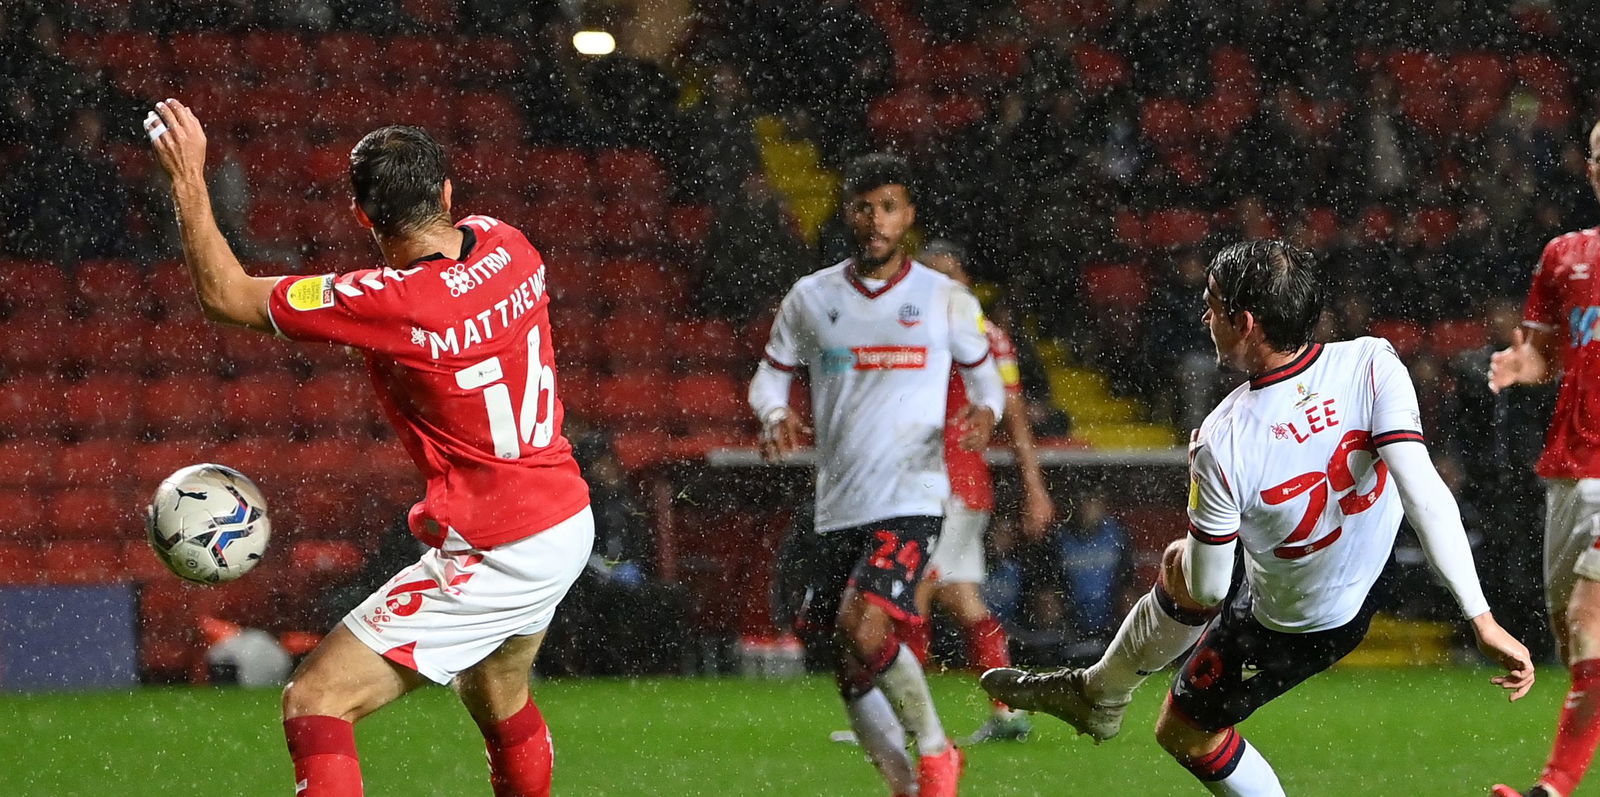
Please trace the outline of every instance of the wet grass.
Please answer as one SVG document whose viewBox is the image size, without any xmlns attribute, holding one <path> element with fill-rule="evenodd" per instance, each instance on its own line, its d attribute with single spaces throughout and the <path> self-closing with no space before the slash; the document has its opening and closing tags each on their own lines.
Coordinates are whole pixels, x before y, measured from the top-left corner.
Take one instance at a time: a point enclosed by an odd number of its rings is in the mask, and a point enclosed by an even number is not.
<svg viewBox="0 0 1600 797">
<path fill-rule="evenodd" d="M 793 681 L 699 680 L 568 680 L 538 684 L 539 701 L 554 730 L 557 747 L 557 795 L 816 795 L 883 795 L 885 790 L 855 749 L 829 742 L 828 732 L 845 726 L 828 678 Z M 1549 668 L 1530 698 L 1511 706 L 1487 685 L 1488 671 L 1344 669 L 1319 677 L 1256 715 L 1241 728 L 1273 763 L 1291 795 L 1405 794 L 1410 796 L 1483 794 L 1498 779 L 1526 786 L 1548 749 L 1547 736 L 1566 685 L 1562 672 Z M 11 797 L 290 795 L 292 780 L 271 690 L 152 688 L 129 692 L 0 696 L 0 793 Z M 969 797 L 1039 795 L 1202 795 L 1206 792 L 1160 752 L 1147 732 L 1161 698 L 1158 683 L 1140 692 L 1123 735 L 1098 749 L 1045 716 L 1029 742 L 972 748 L 962 794 Z M 488 797 L 480 736 L 448 691 L 428 688 L 379 713 L 358 727 L 368 794 L 377 797 Z M 947 674 L 934 680 L 945 721 L 958 735 L 972 730 L 986 709 L 969 679 Z"/>
</svg>

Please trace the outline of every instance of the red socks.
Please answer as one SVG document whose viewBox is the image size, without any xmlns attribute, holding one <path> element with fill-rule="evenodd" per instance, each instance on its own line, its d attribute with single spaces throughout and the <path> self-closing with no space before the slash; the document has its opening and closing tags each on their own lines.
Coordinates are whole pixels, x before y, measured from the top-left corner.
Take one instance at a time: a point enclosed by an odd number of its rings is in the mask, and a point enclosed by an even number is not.
<svg viewBox="0 0 1600 797">
<path fill-rule="evenodd" d="M 530 698 L 524 707 L 511 717 L 492 725 L 480 724 L 480 730 L 485 737 L 491 772 L 491 783 L 495 797 L 548 797 L 551 792 L 553 764 L 553 747 L 550 732 L 540 712 Z"/>
<path fill-rule="evenodd" d="M 1586 772 L 1600 739 L 1600 680 L 1600 658 L 1576 662 L 1570 669 L 1572 684 L 1559 719 L 1553 750 L 1540 779 L 1565 795 L 1571 795 Z"/>
<path fill-rule="evenodd" d="M 352 722 L 329 716 L 311 715 L 284 720 L 285 736 L 294 767 L 296 783 L 295 797 L 362 797 L 363 788 Z"/>
<path fill-rule="evenodd" d="M 975 669 L 981 672 L 998 667 L 1008 667 L 1010 663 L 1007 634 L 999 622 L 990 615 L 985 618 L 964 628 L 968 649 L 968 657 Z"/>
</svg>

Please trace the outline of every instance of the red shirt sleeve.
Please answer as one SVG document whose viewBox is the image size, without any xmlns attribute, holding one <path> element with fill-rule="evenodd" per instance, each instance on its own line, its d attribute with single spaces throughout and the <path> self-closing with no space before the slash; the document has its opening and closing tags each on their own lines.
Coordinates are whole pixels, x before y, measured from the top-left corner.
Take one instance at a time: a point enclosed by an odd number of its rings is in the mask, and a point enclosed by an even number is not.
<svg viewBox="0 0 1600 797">
<path fill-rule="evenodd" d="M 375 352 L 391 352 L 413 343 L 411 317 L 404 296 L 404 272 L 381 268 L 336 275 L 331 274 L 303 277 L 284 277 L 274 286 L 268 306 L 270 318 L 279 334 L 292 340 L 337 343 Z"/>
<path fill-rule="evenodd" d="M 1550 331 L 1559 331 L 1562 326 L 1560 284 L 1556 272 L 1560 265 L 1560 239 L 1555 239 L 1545 246 L 1535 273 L 1524 310 L 1524 319 Z"/>
</svg>

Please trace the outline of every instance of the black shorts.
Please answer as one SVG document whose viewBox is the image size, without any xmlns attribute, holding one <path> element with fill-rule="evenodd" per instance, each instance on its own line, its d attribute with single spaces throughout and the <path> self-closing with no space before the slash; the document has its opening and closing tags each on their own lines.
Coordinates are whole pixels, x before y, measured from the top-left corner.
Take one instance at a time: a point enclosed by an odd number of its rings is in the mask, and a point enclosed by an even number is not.
<svg viewBox="0 0 1600 797">
<path fill-rule="evenodd" d="M 926 568 L 928 551 L 936 540 L 943 523 L 941 516 L 903 516 L 884 520 L 865 525 L 815 534 L 806 554 L 808 578 L 807 596 L 800 612 L 800 626 L 809 634 L 832 632 L 844 590 L 851 587 L 897 619 L 916 618 L 915 593 Z"/>
<path fill-rule="evenodd" d="M 1239 584 L 1218 616 L 1213 619 L 1178 671 L 1169 694 L 1170 705 L 1193 727 L 1214 732 L 1236 725 L 1264 705 L 1314 675 L 1325 670 L 1357 647 L 1366 635 L 1376 604 L 1370 597 L 1355 618 L 1338 628 L 1306 633 L 1285 633 L 1266 628 L 1254 618 L 1249 584 Z"/>
</svg>

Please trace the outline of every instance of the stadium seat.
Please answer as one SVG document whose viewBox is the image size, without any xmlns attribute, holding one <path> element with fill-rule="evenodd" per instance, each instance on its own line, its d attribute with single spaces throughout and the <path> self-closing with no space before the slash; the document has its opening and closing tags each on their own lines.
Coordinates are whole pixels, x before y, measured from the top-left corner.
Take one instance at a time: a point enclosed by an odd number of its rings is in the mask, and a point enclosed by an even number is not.
<svg viewBox="0 0 1600 797">
<path fill-rule="evenodd" d="M 697 258 L 703 251 L 705 242 L 715 217 L 714 209 L 709 205 L 674 205 L 668 208 L 666 223 L 667 238 L 676 252 L 688 258 Z"/>
<path fill-rule="evenodd" d="M 1455 209 L 1443 207 L 1420 208 L 1414 215 L 1412 220 L 1424 249 L 1436 250 L 1443 248 L 1456 234 L 1459 224 L 1459 214 Z"/>
<path fill-rule="evenodd" d="M 63 427 L 80 439 L 131 436 L 142 424 L 142 392 L 139 380 L 129 373 L 90 373 L 83 381 L 69 386 L 57 403 Z"/>
<path fill-rule="evenodd" d="M 175 374 L 145 382 L 140 389 L 143 426 L 148 432 L 163 438 L 176 438 L 204 435 L 216 436 L 222 434 L 217 413 L 220 402 L 219 381 L 210 374 Z"/>
<path fill-rule="evenodd" d="M 177 470 L 190 465 L 212 461 L 218 443 L 216 434 L 180 437 L 159 441 L 130 444 L 131 458 L 131 470 L 137 494 L 144 495 L 153 492 L 160 482 Z"/>
<path fill-rule="evenodd" d="M 603 378 L 597 371 L 579 366 L 560 365 L 557 370 L 557 395 L 562 404 L 568 418 L 587 420 L 597 417 L 597 404 L 600 393 L 599 382 Z"/>
<path fill-rule="evenodd" d="M 1572 86 L 1572 78 L 1566 66 L 1552 55 L 1533 53 L 1523 53 L 1513 57 L 1513 68 L 1519 80 L 1531 89 L 1544 101 L 1567 101 L 1570 97 Z"/>
<path fill-rule="evenodd" d="M 642 193 L 629 196 L 618 196 L 606 201 L 601 208 L 594 232 L 594 241 L 604 250 L 614 253 L 623 253 L 649 249 L 661 242 L 663 235 L 663 218 L 664 206 L 658 199 L 652 199 Z"/>
<path fill-rule="evenodd" d="M 400 35 L 391 37 L 384 41 L 380 49 L 381 62 L 385 73 L 399 84 L 417 84 L 429 82 L 442 74 L 447 74 L 452 65 L 449 53 L 443 41 L 432 37 L 416 35 Z"/>
<path fill-rule="evenodd" d="M 672 438 L 666 433 L 648 429 L 638 429 L 619 432 L 613 436 L 612 445 L 619 464 L 627 471 L 634 472 L 664 464 L 672 459 Z"/>
<path fill-rule="evenodd" d="M 245 375 L 220 386 L 223 426 L 234 433 L 244 435 L 285 433 L 291 428 L 293 419 L 290 404 L 297 386 L 292 378 L 282 372 L 262 372 Z"/>
<path fill-rule="evenodd" d="M 157 557 L 147 541 L 135 540 L 122 542 L 119 561 L 121 572 L 125 578 L 136 583 L 146 583 L 175 578 Z"/>
<path fill-rule="evenodd" d="M 291 461 L 298 444 L 284 436 L 267 434 L 243 436 L 213 446 L 208 453 L 210 461 L 236 469 L 248 476 L 262 489 L 270 505 L 293 488 L 295 467 Z"/>
<path fill-rule="evenodd" d="M 1419 325 L 1412 322 L 1401 320 L 1385 320 L 1372 323 L 1370 332 L 1373 336 L 1387 339 L 1393 346 L 1399 356 L 1404 359 L 1411 357 L 1421 350 L 1426 336 L 1424 329 Z"/>
<path fill-rule="evenodd" d="M 869 104 L 867 114 L 867 123 L 872 139 L 878 146 L 902 152 L 920 152 L 926 149 L 930 139 L 931 129 L 931 98 L 926 93 L 916 89 L 906 89 L 892 92 L 879 97 Z"/>
<path fill-rule="evenodd" d="M 447 115 L 455 122 L 455 138 L 460 142 L 481 141 L 494 142 L 502 146 L 513 146 L 521 142 L 524 136 L 525 118 L 517 104 L 508 93 L 494 90 L 477 90 L 456 95 Z"/>
<path fill-rule="evenodd" d="M 238 370 L 249 373 L 284 370 L 291 361 L 294 344 L 262 333 L 258 331 L 235 327 L 219 327 L 218 331 L 225 360 Z"/>
<path fill-rule="evenodd" d="M 348 368 L 338 371 L 321 373 L 311 378 L 294 391 L 292 398 L 295 426 L 313 434 L 347 434 L 368 429 L 376 419 L 373 410 L 375 402 L 369 382 L 364 373 Z"/>
<path fill-rule="evenodd" d="M 330 83 L 352 82 L 371 83 L 376 79 L 378 67 L 382 62 L 377 41 L 371 35 L 351 32 L 327 33 L 313 38 L 312 48 L 318 72 Z"/>
<path fill-rule="evenodd" d="M 212 77 L 232 76 L 242 72 L 243 60 L 239 51 L 237 38 L 231 34 L 207 31 L 173 33 L 168 41 L 167 57 L 174 71 L 179 74 L 206 75 Z"/>
<path fill-rule="evenodd" d="M 39 261 L 15 260 L 0 260 L 0 310 L 11 313 L 24 309 L 35 311 L 48 310 L 66 310 L 69 301 L 73 295 L 73 290 L 65 273 L 51 263 Z"/>
<path fill-rule="evenodd" d="M 66 384 L 57 377 L 41 374 L 25 374 L 8 379 L 0 387 L 0 433 L 11 438 L 34 439 L 56 436 L 60 429 L 59 403 Z"/>
<path fill-rule="evenodd" d="M 200 317 L 184 317 L 175 320 L 171 319 L 156 323 L 145 329 L 147 359 L 158 370 L 165 373 L 215 373 L 225 360 L 220 327 Z M 172 303 L 181 304 L 183 300 L 179 299 Z"/>
<path fill-rule="evenodd" d="M 121 542 L 112 540 L 56 542 L 45 545 L 36 560 L 42 577 L 46 583 L 59 584 L 89 584 L 110 583 L 125 580 L 126 576 L 123 572 Z"/>
<path fill-rule="evenodd" d="M 385 114 L 396 123 L 427 127 L 435 139 L 443 139 L 440 133 L 445 132 L 440 126 L 441 121 L 450 118 L 452 111 L 451 93 L 443 87 L 426 82 L 408 82 L 390 95 L 385 107 Z"/>
<path fill-rule="evenodd" d="M 1219 94 L 1240 93 L 1254 95 L 1260 90 L 1258 74 L 1252 59 L 1245 49 L 1232 45 L 1226 45 L 1215 48 L 1210 54 L 1209 61 L 1214 92 Z"/>
<path fill-rule="evenodd" d="M 116 31 L 103 34 L 98 43 L 99 63 L 116 73 L 126 74 L 155 73 L 164 72 L 168 61 L 162 42 L 153 34 L 141 31 Z"/>
<path fill-rule="evenodd" d="M 308 122 L 303 93 L 295 88 L 281 84 L 270 83 L 263 86 L 245 91 L 237 105 L 238 111 L 238 121 L 251 127 L 258 132 L 293 131 Z M 247 161 L 243 164 L 248 169 L 252 163 Z M 318 110 L 327 107 L 325 102 Z"/>
<path fill-rule="evenodd" d="M 634 430 L 661 430 L 677 415 L 671 401 L 671 379 L 649 372 L 633 372 L 607 377 L 601 380 L 596 411 L 589 416 L 615 428 Z"/>
<path fill-rule="evenodd" d="M 353 436 L 327 437 L 291 443 L 293 455 L 277 468 L 282 474 L 294 477 L 293 486 L 297 488 L 311 485 L 335 483 L 357 484 L 354 476 L 361 466 L 359 439 Z"/>
<path fill-rule="evenodd" d="M 508 39 L 495 36 L 479 36 L 465 42 L 461 48 L 462 57 L 457 60 L 457 78 L 468 84 L 478 86 L 503 85 L 519 75 L 523 67 L 522 46 Z"/>
<path fill-rule="evenodd" d="M 1150 213 L 1145 217 L 1143 227 L 1144 244 L 1153 249 L 1164 249 L 1195 246 L 1203 242 L 1209 233 L 1210 222 L 1205 212 L 1191 209 L 1167 209 Z"/>
<path fill-rule="evenodd" d="M 372 495 L 389 499 L 397 503 L 397 511 L 404 511 L 414 502 L 423 498 L 425 486 L 414 462 L 396 439 L 363 441 L 361 451 L 361 471 L 372 484 Z"/>
<path fill-rule="evenodd" d="M 653 154 L 645 150 L 627 149 L 602 149 L 596 153 L 594 160 L 594 175 L 600 195 L 604 197 L 628 196 L 641 198 L 663 204 L 668 184 L 666 172 Z"/>
<path fill-rule="evenodd" d="M 671 337 L 678 364 L 689 370 L 720 370 L 744 359 L 739 343 L 738 332 L 732 323 L 721 319 L 682 320 L 674 324 Z"/>
<path fill-rule="evenodd" d="M 956 41 L 930 47 L 923 52 L 921 58 L 921 76 L 925 82 L 916 85 L 939 92 L 964 93 L 982 88 L 990 83 L 995 77 L 989 56 L 977 43 Z"/>
<path fill-rule="evenodd" d="M 524 152 L 521 161 L 526 177 L 521 187 L 532 197 L 560 201 L 575 198 L 589 199 L 593 191 L 593 177 L 588 156 L 582 150 L 557 148 L 532 148 Z"/>
<path fill-rule="evenodd" d="M 729 373 L 693 373 L 678 378 L 672 387 L 672 401 L 679 411 L 681 419 L 691 428 L 718 426 L 726 427 L 740 425 L 748 415 L 744 387 Z"/>
<path fill-rule="evenodd" d="M 84 320 L 67 326 L 60 340 L 59 357 L 66 363 L 87 370 L 100 369 L 141 370 L 149 364 L 146 346 L 150 332 L 156 325 L 137 316 L 119 319 L 107 317 Z"/>
<path fill-rule="evenodd" d="M 136 486 L 131 460 L 135 449 L 126 439 L 96 439 L 61 445 L 55 448 L 53 474 L 56 487 L 61 489 L 100 486 L 115 489 L 128 489 Z"/>
<path fill-rule="evenodd" d="M 308 75 L 308 66 L 312 60 L 311 51 L 301 39 L 293 33 L 280 31 L 253 31 L 242 36 L 238 42 L 246 64 L 259 81 L 281 82 L 286 80 L 293 81 L 299 76 Z"/>
<path fill-rule="evenodd" d="M 558 367 L 574 366 L 581 368 L 603 364 L 605 351 L 600 340 L 601 322 L 583 309 L 574 307 L 571 303 L 552 304 L 552 338 Z"/>
<path fill-rule="evenodd" d="M 0 540 L 34 540 L 46 533 L 46 507 L 42 492 L 35 488 L 0 488 Z"/>
<path fill-rule="evenodd" d="M 590 202 L 553 199 L 536 202 L 529 207 L 523 229 L 534 246 L 541 249 L 553 248 L 586 250 L 590 247 L 599 212 L 598 208 Z"/>
<path fill-rule="evenodd" d="M 530 184 L 529 180 L 537 174 L 535 169 L 524 165 L 508 155 L 505 148 L 485 141 L 473 141 L 457 149 L 452 153 L 451 164 L 453 171 L 467 186 L 479 191 L 519 191 Z"/>
<path fill-rule="evenodd" d="M 1428 351 L 1435 356 L 1443 359 L 1487 346 L 1490 341 L 1489 329 L 1484 322 L 1473 320 L 1438 321 L 1429 328 L 1426 340 Z"/>
<path fill-rule="evenodd" d="M 55 485 L 55 458 L 53 446 L 45 441 L 0 443 L 0 488 L 6 489 L 41 490 Z"/>
<path fill-rule="evenodd" d="M 1149 287 L 1144 268 L 1135 263 L 1112 263 L 1086 266 L 1082 276 L 1084 301 L 1090 307 L 1101 311 L 1134 309 L 1142 305 L 1148 297 Z"/>
<path fill-rule="evenodd" d="M 1195 131 L 1190 108 L 1181 99 L 1153 97 L 1144 100 L 1140 112 L 1140 127 L 1143 137 L 1160 147 L 1171 148 L 1181 148 L 1191 140 Z"/>
<path fill-rule="evenodd" d="M 76 298 L 87 311 L 97 314 L 108 314 L 119 317 L 143 314 L 151 305 L 143 274 L 132 262 L 121 260 L 90 260 L 79 264 L 75 277 Z"/>
<path fill-rule="evenodd" d="M 51 307 L 41 308 L 24 308 L 17 311 L 0 326 L 0 366 L 10 373 L 52 373 L 64 364 L 62 352 L 63 342 L 72 326 L 65 310 Z"/>
<path fill-rule="evenodd" d="M 638 311 L 664 307 L 682 307 L 686 299 L 685 283 L 688 278 L 662 262 L 625 258 L 605 260 L 597 267 L 593 278 L 611 307 Z"/>
<path fill-rule="evenodd" d="M 374 128 L 378 120 L 377 109 L 385 105 L 386 95 L 380 86 L 366 80 L 340 76 L 333 79 L 322 93 L 324 100 L 319 107 L 319 112 L 312 120 L 315 127 L 324 134 L 353 145 L 355 137 L 362 135 Z"/>
<path fill-rule="evenodd" d="M 289 549 L 289 564 L 296 569 L 321 574 L 352 574 L 360 569 L 366 559 L 362 551 L 354 542 L 322 539 L 296 541 Z"/>
<path fill-rule="evenodd" d="M 1079 44 L 1072 55 L 1079 75 L 1079 84 L 1086 95 L 1097 96 L 1128 83 L 1131 79 L 1131 68 L 1122 56 L 1097 44 L 1085 41 Z"/>
<path fill-rule="evenodd" d="M 1510 89 L 1513 76 L 1512 68 L 1496 53 L 1486 51 L 1457 53 L 1450 61 L 1451 85 L 1464 100 L 1477 99 L 1490 100 L 1497 104 L 1503 102 Z"/>
<path fill-rule="evenodd" d="M 949 94 L 938 97 L 929 107 L 929 118 L 938 136 L 948 136 L 967 129 L 981 122 L 988 113 L 988 107 L 981 97 L 971 94 Z"/>
<path fill-rule="evenodd" d="M 139 513 L 141 504 L 130 491 L 94 486 L 65 488 L 54 491 L 46 507 L 47 532 L 53 539 L 70 540 L 112 540 L 133 538 L 142 533 L 143 520 Z"/>
<path fill-rule="evenodd" d="M 600 328 L 600 339 L 607 361 L 617 374 L 628 370 L 664 371 L 670 368 L 672 351 L 667 337 L 668 325 L 660 312 L 647 310 L 612 316 Z"/>
<path fill-rule="evenodd" d="M 305 147 L 298 138 L 283 130 L 275 134 L 254 136 L 240 147 L 239 158 L 248 178 L 252 195 L 251 208 L 252 216 L 263 207 L 272 208 L 299 207 L 299 203 L 285 197 L 303 194 L 306 188 L 305 163 Z M 280 211 L 278 215 L 294 217 L 293 211 Z M 297 218 L 288 225 L 298 229 Z"/>
<path fill-rule="evenodd" d="M 1237 92 L 1217 93 L 1206 99 L 1194 113 L 1194 120 L 1203 134 L 1214 141 L 1229 142 L 1257 113 L 1257 103 L 1254 96 Z"/>
</svg>

